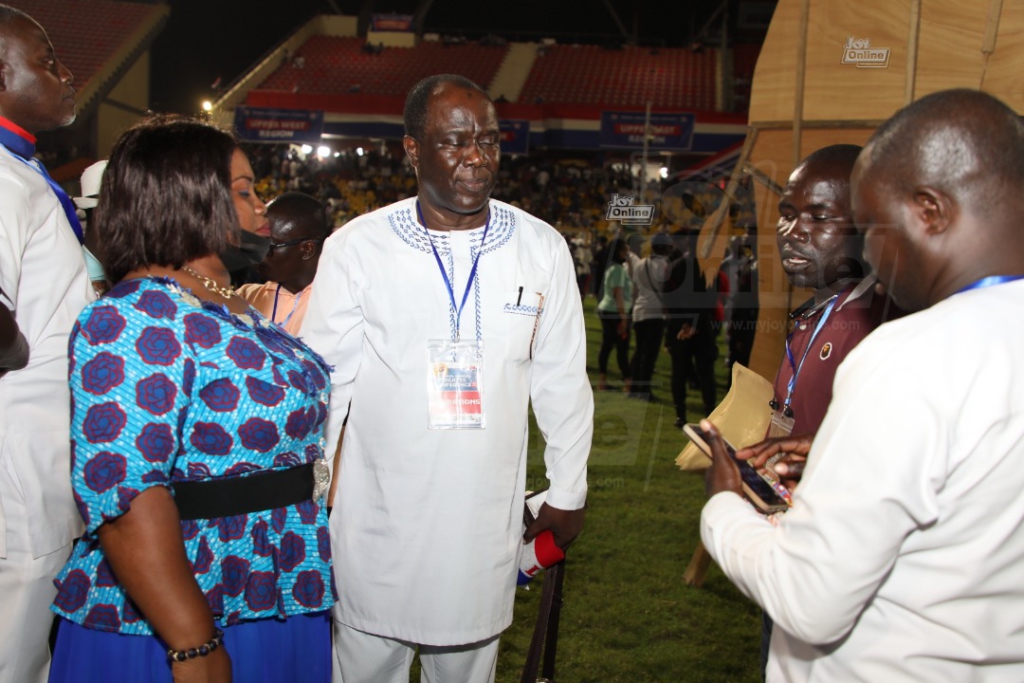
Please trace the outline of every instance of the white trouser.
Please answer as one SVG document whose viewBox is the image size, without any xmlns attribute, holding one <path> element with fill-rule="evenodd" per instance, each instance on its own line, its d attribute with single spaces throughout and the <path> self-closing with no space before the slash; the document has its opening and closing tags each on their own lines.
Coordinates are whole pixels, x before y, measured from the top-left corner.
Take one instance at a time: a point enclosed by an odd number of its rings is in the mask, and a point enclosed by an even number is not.
<svg viewBox="0 0 1024 683">
<path fill-rule="evenodd" d="M 333 683 L 408 683 L 410 667 L 418 648 L 421 668 L 421 683 L 494 683 L 499 640 L 499 635 L 477 643 L 455 646 L 431 646 L 419 645 L 359 631 L 334 620 L 334 644 Z"/>
<path fill-rule="evenodd" d="M 0 559 L 0 665 L 0 683 L 45 683 L 48 676 L 50 661 L 48 641 L 54 615 L 49 609 L 56 594 L 53 580 L 70 556 L 71 544 L 34 559 L 30 547 L 26 509 L 10 472 L 0 462 L 0 495 L 6 520 L 7 554 Z"/>
</svg>

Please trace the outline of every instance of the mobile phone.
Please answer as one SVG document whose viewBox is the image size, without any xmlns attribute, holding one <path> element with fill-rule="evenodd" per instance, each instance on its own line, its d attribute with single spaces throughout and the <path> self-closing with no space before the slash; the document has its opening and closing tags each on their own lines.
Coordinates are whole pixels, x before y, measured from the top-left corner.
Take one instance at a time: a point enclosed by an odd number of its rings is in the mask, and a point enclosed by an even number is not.
<svg viewBox="0 0 1024 683">
<path fill-rule="evenodd" d="M 788 509 L 791 503 L 789 499 L 780 494 L 774 483 L 767 480 L 751 465 L 747 461 L 735 458 L 736 449 L 726 441 L 722 439 L 728 453 L 737 465 L 741 474 L 742 486 L 745 495 L 756 508 L 765 514 L 769 514 Z M 709 438 L 699 424 L 684 424 L 683 431 L 704 453 L 711 457 L 711 449 L 709 445 Z"/>
</svg>

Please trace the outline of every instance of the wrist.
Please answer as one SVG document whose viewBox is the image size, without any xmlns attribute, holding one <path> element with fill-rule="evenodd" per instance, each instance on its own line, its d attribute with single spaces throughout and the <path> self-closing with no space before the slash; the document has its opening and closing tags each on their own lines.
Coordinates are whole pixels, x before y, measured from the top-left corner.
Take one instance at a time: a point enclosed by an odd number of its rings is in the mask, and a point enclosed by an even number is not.
<svg viewBox="0 0 1024 683">
<path fill-rule="evenodd" d="M 213 636 L 203 643 L 196 646 L 178 650 L 171 648 L 167 648 L 167 654 L 168 662 L 172 664 L 184 662 L 198 658 L 207 656 L 221 647 L 223 643 L 224 632 L 215 626 Z"/>
</svg>

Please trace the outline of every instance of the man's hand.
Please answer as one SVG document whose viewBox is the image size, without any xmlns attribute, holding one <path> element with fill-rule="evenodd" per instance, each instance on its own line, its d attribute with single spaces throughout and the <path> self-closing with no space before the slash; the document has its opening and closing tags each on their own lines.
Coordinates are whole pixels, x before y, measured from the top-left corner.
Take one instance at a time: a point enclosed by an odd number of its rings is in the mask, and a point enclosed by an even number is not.
<svg viewBox="0 0 1024 683">
<path fill-rule="evenodd" d="M 13 315 L 5 306 L 0 305 L 0 378 L 9 371 L 22 369 L 27 365 L 29 358 L 29 345 L 21 332 Z"/>
<path fill-rule="evenodd" d="M 677 340 L 686 340 L 692 338 L 696 333 L 695 327 L 687 323 L 683 323 L 679 331 L 676 336 Z"/>
<path fill-rule="evenodd" d="M 767 468 L 769 472 L 774 473 L 785 487 L 793 491 L 800 482 L 814 435 L 809 434 L 768 439 L 757 444 L 739 450 L 735 456 L 739 459 L 749 460 L 751 465 L 760 470 L 765 469 L 769 460 L 774 458 L 774 464 Z"/>
<path fill-rule="evenodd" d="M 717 429 L 709 420 L 705 419 L 700 421 L 700 427 L 705 433 L 706 440 L 712 452 L 712 464 L 706 474 L 706 493 L 709 498 L 723 491 L 731 491 L 742 496 L 741 476 L 738 467 L 733 461 L 727 450 Z"/>
<path fill-rule="evenodd" d="M 564 551 L 572 543 L 582 530 L 584 522 L 585 508 L 581 508 L 577 510 L 564 510 L 552 507 L 545 503 L 541 507 L 535 521 L 527 529 L 524 535 L 524 541 L 528 543 L 545 530 L 551 530 L 556 545 Z"/>
</svg>

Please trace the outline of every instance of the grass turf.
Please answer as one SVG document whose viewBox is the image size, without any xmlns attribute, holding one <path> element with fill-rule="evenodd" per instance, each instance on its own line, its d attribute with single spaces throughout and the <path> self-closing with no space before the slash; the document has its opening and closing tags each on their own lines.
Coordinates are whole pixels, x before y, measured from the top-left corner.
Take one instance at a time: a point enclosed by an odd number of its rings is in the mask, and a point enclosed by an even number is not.
<svg viewBox="0 0 1024 683">
<path fill-rule="evenodd" d="M 620 382 L 610 381 L 608 391 L 595 391 L 595 433 L 589 465 L 590 490 L 585 530 L 568 552 L 555 675 L 556 683 L 757 683 L 759 679 L 760 610 L 738 592 L 713 563 L 701 588 L 687 587 L 681 578 L 699 538 L 699 515 L 705 500 L 703 477 L 680 471 L 673 461 L 687 440 L 673 424 L 675 417 L 669 386 L 670 360 L 662 348 L 653 379 L 653 391 L 659 401 L 650 403 L 626 398 Z M 517 589 L 514 622 L 501 639 L 496 683 L 518 683 L 538 613 L 543 574 L 530 583 L 530 590 Z M 527 488 L 546 488 L 542 438 L 531 417 Z M 602 327 L 593 312 L 594 298 L 585 301 L 589 372 L 594 387 Z M 703 415 L 698 391 L 690 390 L 687 397 L 687 415 L 691 422 Z M 724 349 L 716 367 L 720 399 L 725 395 Z M 608 378 L 618 376 L 613 356 Z M 414 664 L 411 681 L 419 682 L 419 668 Z"/>
</svg>

